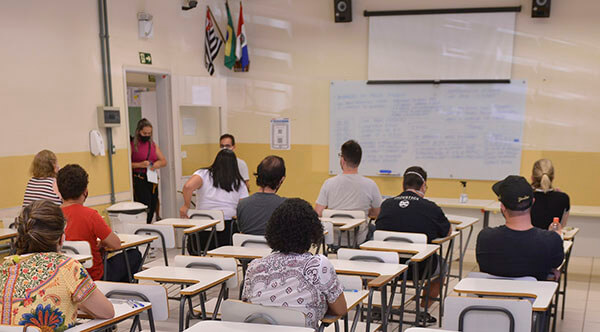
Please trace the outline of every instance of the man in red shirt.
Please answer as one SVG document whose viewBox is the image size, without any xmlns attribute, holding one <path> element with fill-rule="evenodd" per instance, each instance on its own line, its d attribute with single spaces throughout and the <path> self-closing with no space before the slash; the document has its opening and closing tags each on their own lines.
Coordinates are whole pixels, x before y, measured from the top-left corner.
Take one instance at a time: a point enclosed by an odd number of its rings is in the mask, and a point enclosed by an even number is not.
<svg viewBox="0 0 600 332">
<path fill-rule="evenodd" d="M 104 266 L 101 252 L 105 249 L 121 249 L 120 239 L 110 228 L 96 210 L 82 206 L 88 195 L 88 174 L 82 167 L 76 164 L 68 164 L 57 173 L 57 184 L 64 201 L 62 209 L 67 221 L 67 225 L 65 230 L 66 240 L 71 241 L 86 241 L 90 244 L 93 260 L 93 266 L 87 270 L 93 280 L 101 280 L 104 274 Z M 129 282 L 123 253 L 114 256 L 107 261 L 107 268 L 108 272 L 106 280 L 110 281 Z M 141 263 L 141 254 L 137 249 L 127 250 L 132 272 L 137 272 Z"/>
</svg>

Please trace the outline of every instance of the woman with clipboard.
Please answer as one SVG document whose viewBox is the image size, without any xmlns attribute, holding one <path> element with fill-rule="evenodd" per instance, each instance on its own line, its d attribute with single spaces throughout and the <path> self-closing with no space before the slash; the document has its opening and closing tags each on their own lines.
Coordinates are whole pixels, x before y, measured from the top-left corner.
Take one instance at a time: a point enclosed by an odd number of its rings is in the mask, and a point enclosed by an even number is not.
<svg viewBox="0 0 600 332">
<path fill-rule="evenodd" d="M 153 142 L 152 137 L 153 128 L 151 123 L 147 119 L 143 118 L 137 124 L 134 138 L 131 142 L 131 157 L 133 172 L 134 201 L 142 203 L 148 206 L 147 223 L 151 223 L 155 212 L 158 206 L 158 178 L 156 170 L 167 165 L 167 162 L 165 158 L 157 144 Z"/>
</svg>

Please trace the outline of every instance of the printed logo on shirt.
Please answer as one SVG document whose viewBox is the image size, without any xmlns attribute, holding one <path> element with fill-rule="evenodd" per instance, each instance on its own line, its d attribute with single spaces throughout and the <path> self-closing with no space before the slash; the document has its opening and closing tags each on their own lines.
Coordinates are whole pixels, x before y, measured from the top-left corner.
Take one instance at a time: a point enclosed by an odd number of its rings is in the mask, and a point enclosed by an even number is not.
<svg viewBox="0 0 600 332">
<path fill-rule="evenodd" d="M 403 200 L 399 202 L 399 207 L 401 208 L 405 208 L 409 206 L 410 202 L 407 200 Z"/>
</svg>

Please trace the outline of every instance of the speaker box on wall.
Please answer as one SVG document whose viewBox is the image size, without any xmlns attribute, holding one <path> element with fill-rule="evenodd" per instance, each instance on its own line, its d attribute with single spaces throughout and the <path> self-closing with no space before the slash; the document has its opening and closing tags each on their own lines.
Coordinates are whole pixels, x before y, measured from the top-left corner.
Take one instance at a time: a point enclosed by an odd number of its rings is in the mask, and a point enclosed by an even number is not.
<svg viewBox="0 0 600 332">
<path fill-rule="evenodd" d="M 550 15 L 550 10 L 551 0 L 533 0 L 532 9 L 532 17 L 549 17 Z"/>
<path fill-rule="evenodd" d="M 351 0 L 333 0 L 334 4 L 335 20 L 336 23 L 343 22 L 351 22 L 352 20 Z"/>
</svg>

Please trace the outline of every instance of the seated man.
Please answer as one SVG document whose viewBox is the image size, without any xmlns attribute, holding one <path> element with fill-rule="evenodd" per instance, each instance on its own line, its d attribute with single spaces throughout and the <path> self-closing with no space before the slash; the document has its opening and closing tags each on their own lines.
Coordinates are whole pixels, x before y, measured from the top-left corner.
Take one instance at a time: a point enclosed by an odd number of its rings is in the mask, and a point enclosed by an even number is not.
<svg viewBox="0 0 600 332">
<path fill-rule="evenodd" d="M 553 273 L 557 276 L 556 268 L 562 263 L 564 257 L 563 242 L 558 233 L 534 227 L 531 222 L 531 208 L 534 202 L 532 187 L 524 177 L 512 175 L 495 184 L 491 187 L 501 203 L 501 212 L 507 222 L 504 226 L 483 229 L 477 237 L 476 252 L 476 258 L 481 271 L 494 275 L 506 277 L 513 277 L 532 276 L 539 280 L 547 280 L 549 274 Z"/>
<path fill-rule="evenodd" d="M 343 210 L 359 210 L 364 211 L 366 216 L 376 218 L 379 213 L 382 198 L 377 184 L 372 180 L 358 174 L 358 169 L 362 156 L 362 150 L 360 145 L 354 140 L 349 140 L 342 145 L 340 155 L 340 165 L 343 173 L 331 178 L 327 179 L 322 186 L 316 202 L 315 210 L 321 218 L 324 209 Z M 360 225 L 358 236 L 358 244 L 364 242 L 367 236 L 367 223 Z M 335 237 L 339 238 L 339 231 L 335 230 Z M 345 243 L 345 238 L 342 238 L 342 243 Z"/>
<path fill-rule="evenodd" d="M 82 167 L 76 164 L 69 164 L 58 171 L 57 180 L 58 188 L 64 200 L 62 207 L 63 212 L 67 220 L 65 235 L 67 241 L 86 241 L 90 244 L 93 260 L 93 266 L 87 270 L 93 280 L 101 280 L 104 274 L 104 266 L 101 252 L 105 249 L 121 249 L 120 239 L 110 228 L 96 210 L 82 206 L 88 195 L 88 174 Z M 108 259 L 108 273 L 106 281 L 129 282 L 124 255 L 121 253 Z M 138 272 L 141 262 L 141 253 L 134 248 L 127 251 L 132 273 Z"/>
<path fill-rule="evenodd" d="M 264 235 L 267 222 L 270 218 L 273 212 L 285 199 L 277 195 L 276 193 L 285 179 L 285 172 L 286 172 L 284 160 L 280 157 L 272 155 L 267 157 L 257 166 L 256 183 L 259 188 L 257 192 L 248 197 L 241 199 L 237 207 L 237 218 L 239 229 L 243 234 Z"/>
<path fill-rule="evenodd" d="M 427 173 L 420 167 L 414 166 L 406 169 L 403 176 L 403 192 L 398 196 L 387 199 L 382 203 L 380 213 L 376 223 L 376 230 L 416 233 L 422 233 L 427 235 L 428 243 L 437 238 L 444 237 L 451 233 L 451 228 L 449 222 L 441 208 L 431 201 L 424 198 L 425 193 L 427 189 Z M 441 278 L 437 278 L 431 281 L 431 289 L 429 297 L 434 298 L 438 296 L 440 288 Z M 440 260 L 437 254 L 431 256 L 434 274 L 439 274 L 440 268 Z M 433 323 L 437 320 L 431 316 L 425 315 L 421 319 L 426 323 Z M 427 264 L 419 264 L 419 274 L 421 278 L 428 277 L 423 274 Z M 426 302 L 422 301 L 420 305 L 424 306 Z M 428 301 L 428 305 L 432 305 L 432 301 Z M 408 274 L 412 276 L 412 269 Z"/>
</svg>

